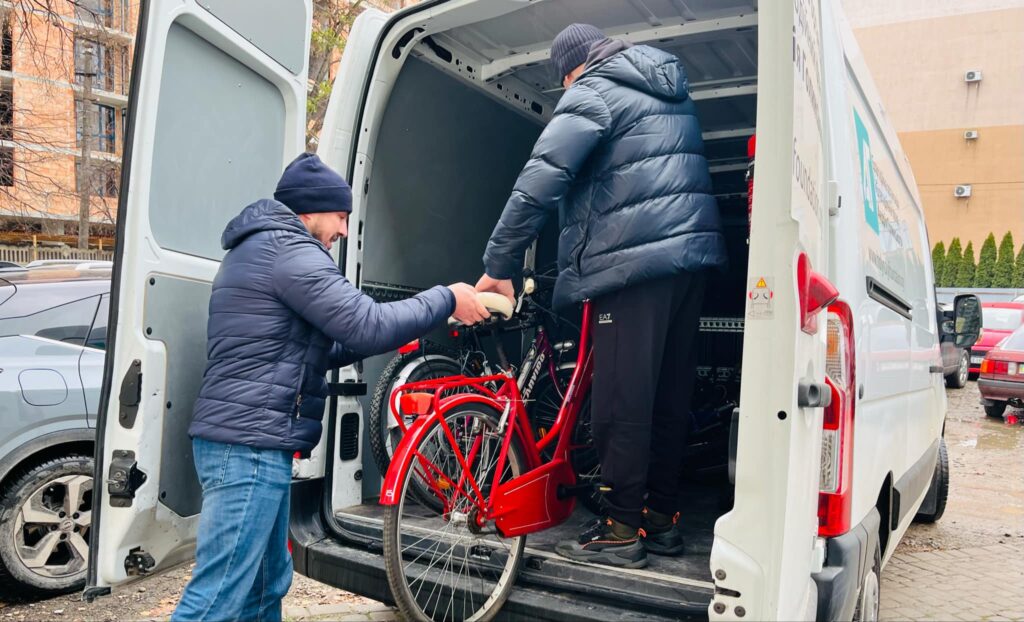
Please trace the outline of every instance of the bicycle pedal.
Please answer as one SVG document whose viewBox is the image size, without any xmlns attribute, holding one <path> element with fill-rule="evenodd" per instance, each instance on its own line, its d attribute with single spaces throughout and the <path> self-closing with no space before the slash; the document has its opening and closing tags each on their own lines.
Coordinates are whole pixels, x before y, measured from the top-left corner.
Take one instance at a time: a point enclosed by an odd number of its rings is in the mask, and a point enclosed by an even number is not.
<svg viewBox="0 0 1024 622">
<path fill-rule="evenodd" d="M 582 494 L 588 494 L 592 492 L 594 488 L 592 484 L 576 484 L 574 485 L 561 485 L 559 486 L 556 494 L 559 499 L 564 499 L 573 496 L 578 496 Z"/>
</svg>

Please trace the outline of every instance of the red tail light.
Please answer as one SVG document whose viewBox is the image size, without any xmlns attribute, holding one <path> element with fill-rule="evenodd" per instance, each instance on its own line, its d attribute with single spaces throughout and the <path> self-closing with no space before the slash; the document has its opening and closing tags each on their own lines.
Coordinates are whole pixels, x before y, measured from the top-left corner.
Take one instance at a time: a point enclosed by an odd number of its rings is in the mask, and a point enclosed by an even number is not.
<svg viewBox="0 0 1024 622">
<path fill-rule="evenodd" d="M 805 333 L 812 334 L 817 333 L 817 317 L 819 312 L 837 299 L 839 294 L 835 287 L 822 275 L 812 270 L 809 259 L 805 253 L 801 253 L 798 258 L 797 267 L 797 285 L 799 297 L 801 328 Z"/>
<path fill-rule="evenodd" d="M 987 358 L 982 361 L 980 373 L 998 375 L 1012 375 L 1018 373 L 1017 364 L 1006 361 Z"/>
<path fill-rule="evenodd" d="M 401 354 L 408 354 L 417 351 L 420 347 L 420 341 L 417 339 L 406 344 L 400 347 L 397 351 Z"/>
<path fill-rule="evenodd" d="M 832 392 L 832 402 L 825 410 L 823 423 L 819 504 L 819 535 L 825 537 L 837 536 L 849 531 L 851 523 L 853 438 L 856 391 L 854 343 L 852 313 L 848 305 L 840 300 L 829 305 L 827 321 L 828 331 L 826 362 L 826 381 Z"/>
</svg>

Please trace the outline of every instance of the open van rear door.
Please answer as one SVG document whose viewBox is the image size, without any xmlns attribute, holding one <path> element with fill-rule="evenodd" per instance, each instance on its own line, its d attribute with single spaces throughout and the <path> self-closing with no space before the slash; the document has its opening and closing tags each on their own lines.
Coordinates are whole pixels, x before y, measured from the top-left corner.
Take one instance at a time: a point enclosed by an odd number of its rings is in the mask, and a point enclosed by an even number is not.
<svg viewBox="0 0 1024 622">
<path fill-rule="evenodd" d="M 823 413 L 818 396 L 825 381 L 825 317 L 809 305 L 807 282 L 828 273 L 829 156 L 823 84 L 821 4 L 829 0 L 792 0 L 758 5 L 758 84 L 756 160 L 742 368 L 743 375 L 736 454 L 735 506 L 717 522 L 710 566 L 717 590 L 708 612 L 712 619 L 814 619 L 817 594 L 812 577 L 824 556 L 823 542 L 817 539 L 821 444 Z"/>
<path fill-rule="evenodd" d="M 211 284 L 224 254 L 219 239 L 226 223 L 251 201 L 271 195 L 284 164 L 304 149 L 306 82 L 312 11 L 310 0 L 151 0 L 142 4 L 131 86 L 111 300 L 110 338 L 98 420 L 94 503 L 87 597 L 94 597 L 136 576 L 162 570 L 189 559 L 193 553 L 201 501 L 187 430 L 205 364 L 207 308 Z"/>
</svg>

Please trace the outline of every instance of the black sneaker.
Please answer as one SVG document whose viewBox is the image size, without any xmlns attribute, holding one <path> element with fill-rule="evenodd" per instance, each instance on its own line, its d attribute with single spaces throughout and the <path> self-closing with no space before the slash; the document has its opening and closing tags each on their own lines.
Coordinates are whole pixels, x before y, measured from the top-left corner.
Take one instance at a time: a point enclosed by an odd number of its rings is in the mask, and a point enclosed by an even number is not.
<svg viewBox="0 0 1024 622">
<path fill-rule="evenodd" d="M 556 551 L 559 555 L 575 561 L 582 561 L 626 568 L 644 568 L 648 563 L 647 552 L 641 543 L 639 531 L 610 518 L 602 518 L 577 538 L 559 542 L 556 547 Z"/>
<path fill-rule="evenodd" d="M 643 527 L 640 531 L 642 542 L 647 551 L 653 554 L 673 556 L 681 554 L 684 549 L 684 541 L 681 531 L 678 526 L 679 512 L 671 516 L 645 508 L 643 512 Z"/>
</svg>

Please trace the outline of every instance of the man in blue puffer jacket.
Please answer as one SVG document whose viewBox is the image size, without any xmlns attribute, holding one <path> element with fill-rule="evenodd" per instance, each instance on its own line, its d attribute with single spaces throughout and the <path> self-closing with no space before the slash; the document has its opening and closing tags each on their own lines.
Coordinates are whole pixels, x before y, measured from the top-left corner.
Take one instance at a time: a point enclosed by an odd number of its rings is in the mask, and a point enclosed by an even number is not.
<svg viewBox="0 0 1024 622">
<path fill-rule="evenodd" d="M 573 24 L 561 32 L 552 43 L 551 59 L 566 90 L 519 177 L 484 254 L 485 273 L 476 289 L 513 295 L 511 279 L 520 275 L 525 251 L 552 212 L 560 207 L 559 273 L 554 302 L 560 306 L 592 299 L 595 368 L 591 402 L 592 431 L 608 493 L 604 496 L 608 515 L 577 538 L 560 543 L 556 550 L 568 558 L 635 568 L 647 565 L 647 553 L 680 554 L 684 545 L 676 522 L 680 461 L 688 429 L 688 413 L 695 372 L 693 349 L 707 269 L 725 267 L 726 253 L 699 124 L 683 67 L 675 57 L 660 50 L 609 39 L 593 25 Z"/>
<path fill-rule="evenodd" d="M 432 330 L 452 315 L 464 323 L 474 323 L 489 316 L 470 285 L 438 286 L 402 302 L 378 304 L 346 280 L 328 251 L 346 233 L 352 193 L 344 180 L 312 154 L 302 154 L 285 169 L 272 200 L 260 200 L 247 207 L 227 225 L 221 241 L 227 252 L 214 281 L 209 307 L 207 364 L 189 432 L 193 439 L 194 461 L 204 491 L 195 568 L 172 619 L 177 620 L 281 620 L 281 601 L 291 584 L 292 564 L 286 545 L 293 452 L 308 455 L 321 439 L 321 419 L 328 394 L 325 372 L 368 356 L 387 352 Z"/>
</svg>

